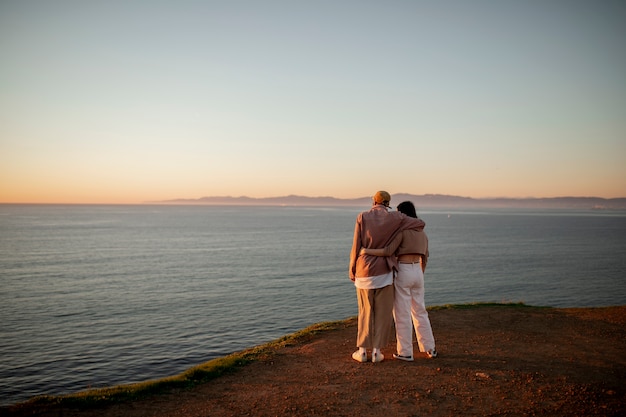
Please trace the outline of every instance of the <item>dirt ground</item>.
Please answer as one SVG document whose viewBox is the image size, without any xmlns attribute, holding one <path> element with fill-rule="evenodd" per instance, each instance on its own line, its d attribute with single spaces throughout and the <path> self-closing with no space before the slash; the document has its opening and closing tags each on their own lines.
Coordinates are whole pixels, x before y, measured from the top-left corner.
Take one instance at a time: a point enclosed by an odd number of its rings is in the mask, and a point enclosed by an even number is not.
<svg viewBox="0 0 626 417">
<path fill-rule="evenodd" d="M 16 416 L 68 417 L 219 416 L 385 416 L 626 416 L 626 307 L 579 309 L 552 309 L 528 307 L 485 306 L 471 309 L 448 309 L 431 311 L 430 316 L 439 354 L 439 358 L 431 359 L 416 353 L 414 362 L 394 361 L 395 341 L 382 350 L 386 360 L 380 363 L 358 363 L 350 357 L 355 348 L 356 327 L 354 321 L 337 330 L 326 331 L 296 345 L 283 348 L 267 359 L 249 364 L 236 371 L 190 390 L 174 391 L 138 401 L 111 405 L 101 409 L 77 410 L 48 406 L 40 409 L 34 406 L 4 409 L 0 414 Z"/>
</svg>

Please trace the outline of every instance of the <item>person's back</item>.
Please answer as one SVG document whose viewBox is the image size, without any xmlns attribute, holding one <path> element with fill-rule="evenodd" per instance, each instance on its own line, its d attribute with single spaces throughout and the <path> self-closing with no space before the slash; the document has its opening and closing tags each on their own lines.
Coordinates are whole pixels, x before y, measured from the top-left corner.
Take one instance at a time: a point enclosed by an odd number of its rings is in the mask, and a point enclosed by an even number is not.
<svg viewBox="0 0 626 417">
<path fill-rule="evenodd" d="M 382 248 L 388 245 L 398 233 L 406 229 L 423 230 L 425 223 L 416 216 L 408 216 L 404 213 L 397 211 L 388 211 L 391 196 L 385 191 L 380 191 L 373 197 L 374 203 L 369 211 L 361 212 L 357 217 L 355 225 L 352 249 L 350 255 L 350 262 L 349 273 L 350 279 L 356 282 L 356 278 L 363 278 L 374 277 L 389 273 L 397 267 L 395 258 L 391 257 L 380 258 L 360 255 L 361 248 Z"/>
<path fill-rule="evenodd" d="M 428 255 L 428 237 L 424 231 L 412 230 L 404 230 L 402 240 L 396 251 L 397 256 L 404 254 L 416 254 Z"/>
<path fill-rule="evenodd" d="M 362 278 L 380 275 L 391 271 L 395 265 L 394 259 L 386 257 L 378 257 L 358 256 L 361 247 L 372 248 L 381 248 L 386 246 L 395 236 L 400 228 L 404 225 L 409 224 L 416 219 L 411 219 L 399 212 L 389 212 L 383 205 L 376 205 L 366 212 L 361 213 L 357 218 L 355 229 L 354 243 L 351 255 L 351 276 Z"/>
<path fill-rule="evenodd" d="M 394 354 L 394 358 L 407 361 L 413 361 L 412 331 L 415 327 L 419 348 L 431 358 L 436 357 L 435 342 L 424 299 L 424 271 L 429 254 L 428 247 L 428 237 L 423 231 L 413 230 L 403 230 L 401 234 L 397 236 L 385 247 L 381 249 L 363 249 L 362 254 L 383 258 L 396 255 L 398 264 L 398 272 L 394 282 L 395 292 L 393 313 L 396 324 L 397 354 Z M 418 218 L 413 203 L 407 201 L 398 205 L 398 210 L 411 217 Z"/>
<path fill-rule="evenodd" d="M 349 277 L 355 284 L 359 309 L 358 322 L 357 344 L 358 350 L 352 354 L 352 358 L 360 362 L 367 362 L 367 348 L 372 348 L 372 362 L 381 362 L 384 358 L 380 349 L 387 344 L 392 326 L 393 294 L 393 270 L 396 264 L 393 257 L 377 257 L 360 255 L 362 247 L 384 247 L 401 231 L 409 228 L 423 229 L 424 222 L 416 218 L 412 218 L 398 212 L 389 212 L 388 208 L 391 197 L 386 191 L 378 191 L 373 198 L 373 207 L 368 211 L 360 213 L 356 220 L 352 248 L 350 254 Z"/>
</svg>

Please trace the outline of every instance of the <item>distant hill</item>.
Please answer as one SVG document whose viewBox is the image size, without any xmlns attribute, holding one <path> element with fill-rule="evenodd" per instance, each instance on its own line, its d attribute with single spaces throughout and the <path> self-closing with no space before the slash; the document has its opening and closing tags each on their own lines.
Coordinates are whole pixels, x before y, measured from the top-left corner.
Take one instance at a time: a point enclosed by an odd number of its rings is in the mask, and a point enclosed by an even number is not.
<svg viewBox="0 0 626 417">
<path fill-rule="evenodd" d="M 619 210 L 626 209 L 626 198 L 607 199 L 596 197 L 566 197 L 544 198 L 493 198 L 477 199 L 466 197 L 434 194 L 416 195 L 401 193 L 392 195 L 392 205 L 408 200 L 413 201 L 418 208 L 533 208 L 556 209 L 607 210 Z M 263 198 L 220 196 L 204 197 L 196 199 L 178 199 L 162 201 L 151 203 L 172 204 L 220 205 L 291 206 L 351 206 L 368 207 L 371 203 L 371 197 L 364 197 L 353 199 L 340 199 L 328 196 L 320 197 L 312 197 L 292 195 L 287 196 Z"/>
</svg>

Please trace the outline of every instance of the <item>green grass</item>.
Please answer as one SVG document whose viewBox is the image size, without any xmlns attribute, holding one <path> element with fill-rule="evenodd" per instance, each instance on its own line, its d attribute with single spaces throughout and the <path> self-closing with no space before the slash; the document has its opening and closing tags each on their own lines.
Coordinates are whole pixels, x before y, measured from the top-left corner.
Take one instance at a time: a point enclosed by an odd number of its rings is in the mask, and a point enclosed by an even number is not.
<svg viewBox="0 0 626 417">
<path fill-rule="evenodd" d="M 435 306 L 428 307 L 428 310 L 431 311 L 451 309 L 470 309 L 482 307 L 514 307 L 527 308 L 531 307 L 534 308 L 538 308 L 535 306 L 531 306 L 527 305 L 522 302 L 510 303 L 481 302 L 476 303 L 456 304 L 450 304 Z"/>
<path fill-rule="evenodd" d="M 21 405 L 36 404 L 43 405 L 47 404 L 83 408 L 94 408 L 110 404 L 135 400 L 162 393 L 186 389 L 205 383 L 222 375 L 233 372 L 251 362 L 269 358 L 281 348 L 298 344 L 311 339 L 315 335 L 323 332 L 356 325 L 356 317 L 352 317 L 345 320 L 315 324 L 297 332 L 282 337 L 271 342 L 223 357 L 215 359 L 189 369 L 179 375 L 138 383 L 86 390 L 81 392 L 58 396 L 39 396 L 26 401 Z M 522 303 L 471 303 L 469 304 L 452 304 L 428 307 L 430 311 L 450 309 L 467 309 L 485 307 L 530 307 Z"/>
<path fill-rule="evenodd" d="M 274 341 L 220 358 L 215 359 L 189 369 L 178 375 L 170 377 L 138 383 L 86 390 L 81 392 L 58 396 L 51 396 L 47 395 L 35 397 L 22 404 L 43 404 L 70 406 L 80 408 L 93 408 L 109 404 L 134 400 L 178 389 L 188 389 L 234 371 L 248 363 L 270 357 L 280 348 L 297 344 L 310 339 L 315 335 L 319 333 L 352 325 L 356 322 L 354 317 L 341 321 L 317 323 L 297 332 L 280 338 Z"/>
</svg>

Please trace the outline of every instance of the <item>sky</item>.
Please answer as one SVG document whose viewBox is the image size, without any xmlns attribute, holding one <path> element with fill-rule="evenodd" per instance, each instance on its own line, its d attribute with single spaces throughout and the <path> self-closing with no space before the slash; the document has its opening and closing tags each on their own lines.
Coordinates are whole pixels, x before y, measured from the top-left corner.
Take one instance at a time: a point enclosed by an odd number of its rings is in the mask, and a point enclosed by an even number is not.
<svg viewBox="0 0 626 417">
<path fill-rule="evenodd" d="M 355 198 L 369 196 L 380 189 L 395 193 L 459 195 L 472 198 L 588 196 L 611 198 L 626 196 L 626 1 L 594 0 L 286 1 L 147 1 L 0 0 L 0 203 L 34 203 L 127 204 L 205 196 L 266 197 L 292 195 Z"/>
</svg>

